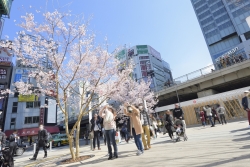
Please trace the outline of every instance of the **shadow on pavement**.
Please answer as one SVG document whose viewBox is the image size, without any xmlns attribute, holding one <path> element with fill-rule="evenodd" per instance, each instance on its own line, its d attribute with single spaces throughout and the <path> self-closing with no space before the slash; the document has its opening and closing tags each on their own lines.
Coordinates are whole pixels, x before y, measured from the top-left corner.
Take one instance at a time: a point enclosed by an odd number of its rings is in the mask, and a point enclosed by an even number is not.
<svg viewBox="0 0 250 167">
<path fill-rule="evenodd" d="M 229 132 L 234 133 L 239 132 L 247 130 L 249 130 L 249 128 L 242 128 L 244 129 L 239 129 L 231 131 Z"/>
<path fill-rule="evenodd" d="M 233 162 L 246 159 L 249 159 L 250 155 L 250 154 L 247 154 L 247 155 L 236 157 L 234 157 L 230 159 L 218 162 L 214 162 L 209 164 L 204 164 L 196 167 L 212 166 L 216 166 L 223 165 Z"/>
<path fill-rule="evenodd" d="M 246 132 L 248 133 L 237 135 L 233 135 L 236 136 L 243 136 L 250 135 L 250 132 Z"/>
<path fill-rule="evenodd" d="M 239 149 L 250 149 L 250 145 L 244 145 L 246 146 L 243 146 Z"/>
<path fill-rule="evenodd" d="M 98 159 L 87 162 L 83 162 L 85 161 L 81 162 L 81 164 L 79 165 L 71 165 L 67 167 L 76 167 L 85 165 L 98 164 L 103 162 L 108 161 L 108 156 L 103 156 L 105 157 L 102 157 Z M 118 159 L 123 158 L 131 157 L 136 156 L 136 151 L 121 151 L 123 152 L 118 152 Z"/>
<path fill-rule="evenodd" d="M 250 136 L 248 137 L 247 137 L 236 139 L 231 140 L 237 142 L 244 141 L 249 141 L 250 140 Z"/>
</svg>

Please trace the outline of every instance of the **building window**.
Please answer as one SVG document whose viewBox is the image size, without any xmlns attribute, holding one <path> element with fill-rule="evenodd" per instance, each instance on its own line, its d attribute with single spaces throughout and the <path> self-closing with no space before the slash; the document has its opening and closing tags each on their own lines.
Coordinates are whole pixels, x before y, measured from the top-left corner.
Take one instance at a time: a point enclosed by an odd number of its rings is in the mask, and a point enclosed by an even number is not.
<svg viewBox="0 0 250 167">
<path fill-rule="evenodd" d="M 26 108 L 40 108 L 40 101 L 36 101 L 34 102 L 26 102 Z"/>
<path fill-rule="evenodd" d="M 13 102 L 12 111 L 12 113 L 17 113 L 18 102 Z"/>
<path fill-rule="evenodd" d="M 11 129 L 15 129 L 15 124 L 16 126 L 15 122 L 16 124 L 16 118 L 11 118 L 10 130 Z"/>
<path fill-rule="evenodd" d="M 39 123 L 39 116 L 36 116 L 32 117 L 25 117 L 25 121 L 24 124 L 30 124 L 35 123 Z"/>
<path fill-rule="evenodd" d="M 26 108 L 33 108 L 33 102 L 26 102 Z"/>
<path fill-rule="evenodd" d="M 32 118 L 32 122 L 35 123 L 39 123 L 39 116 L 36 116 Z"/>
<path fill-rule="evenodd" d="M 141 60 L 145 59 L 149 59 L 149 56 L 140 56 L 139 59 Z"/>
</svg>

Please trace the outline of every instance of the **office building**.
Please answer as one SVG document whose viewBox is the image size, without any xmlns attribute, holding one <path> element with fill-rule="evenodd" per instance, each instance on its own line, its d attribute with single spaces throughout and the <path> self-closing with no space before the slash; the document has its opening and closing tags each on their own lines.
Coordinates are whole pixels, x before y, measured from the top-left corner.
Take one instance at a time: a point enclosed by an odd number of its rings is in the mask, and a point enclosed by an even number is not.
<svg viewBox="0 0 250 167">
<path fill-rule="evenodd" d="M 120 60 L 121 64 L 126 64 L 130 60 L 132 60 L 134 64 L 134 69 L 133 78 L 138 81 L 142 79 L 147 80 L 149 76 L 150 77 L 152 78 L 151 89 L 156 91 L 162 89 L 166 86 L 167 86 L 168 81 L 171 85 L 172 83 L 172 75 L 170 67 L 170 65 L 165 61 L 161 58 L 161 54 L 152 47 L 148 45 L 137 45 L 130 48 L 129 49 L 125 48 L 118 52 L 117 57 Z"/>
<path fill-rule="evenodd" d="M 250 1 L 248 0 L 195 0 L 191 0 L 191 1 L 202 31 L 208 48 L 213 62 L 218 63 L 222 57 L 227 56 L 233 56 L 238 57 L 242 56 L 244 59 L 248 59 L 250 55 L 250 29 L 247 24 L 246 19 L 250 14 Z"/>
</svg>

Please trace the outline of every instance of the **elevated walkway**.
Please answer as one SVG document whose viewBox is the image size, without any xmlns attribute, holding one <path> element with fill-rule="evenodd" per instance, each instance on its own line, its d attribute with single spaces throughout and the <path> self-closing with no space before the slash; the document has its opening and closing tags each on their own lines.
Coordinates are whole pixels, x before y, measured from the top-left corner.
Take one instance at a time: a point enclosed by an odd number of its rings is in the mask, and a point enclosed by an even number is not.
<svg viewBox="0 0 250 167">
<path fill-rule="evenodd" d="M 239 63 L 235 64 L 231 66 L 218 70 L 214 70 L 214 65 L 209 66 L 178 78 L 174 80 L 176 84 L 171 87 L 166 88 L 162 90 L 155 92 L 159 99 L 159 107 L 179 102 L 177 96 L 178 96 L 180 102 L 195 99 L 202 97 L 207 96 L 214 94 L 221 93 L 232 90 L 241 88 L 246 87 L 250 85 L 250 61 L 249 59 Z"/>
</svg>

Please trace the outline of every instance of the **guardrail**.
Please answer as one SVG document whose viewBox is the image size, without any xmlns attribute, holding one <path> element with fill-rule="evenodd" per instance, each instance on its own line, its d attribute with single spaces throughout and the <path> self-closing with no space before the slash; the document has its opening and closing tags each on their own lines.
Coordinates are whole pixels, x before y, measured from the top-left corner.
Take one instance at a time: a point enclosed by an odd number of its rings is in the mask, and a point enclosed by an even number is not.
<svg viewBox="0 0 250 167">
<path fill-rule="evenodd" d="M 249 60 L 249 58 L 245 58 L 241 59 L 225 59 L 228 60 L 224 62 L 220 62 L 213 64 L 210 65 L 195 71 L 182 76 L 174 79 L 174 81 L 167 86 L 163 86 L 159 88 L 161 89 L 154 89 L 155 92 L 170 88 L 177 85 L 187 82 L 191 80 L 196 79 L 200 77 L 204 77 L 204 76 L 219 70 L 224 69 L 228 67 L 232 66 L 236 64 L 238 64 L 247 60 Z"/>
</svg>

